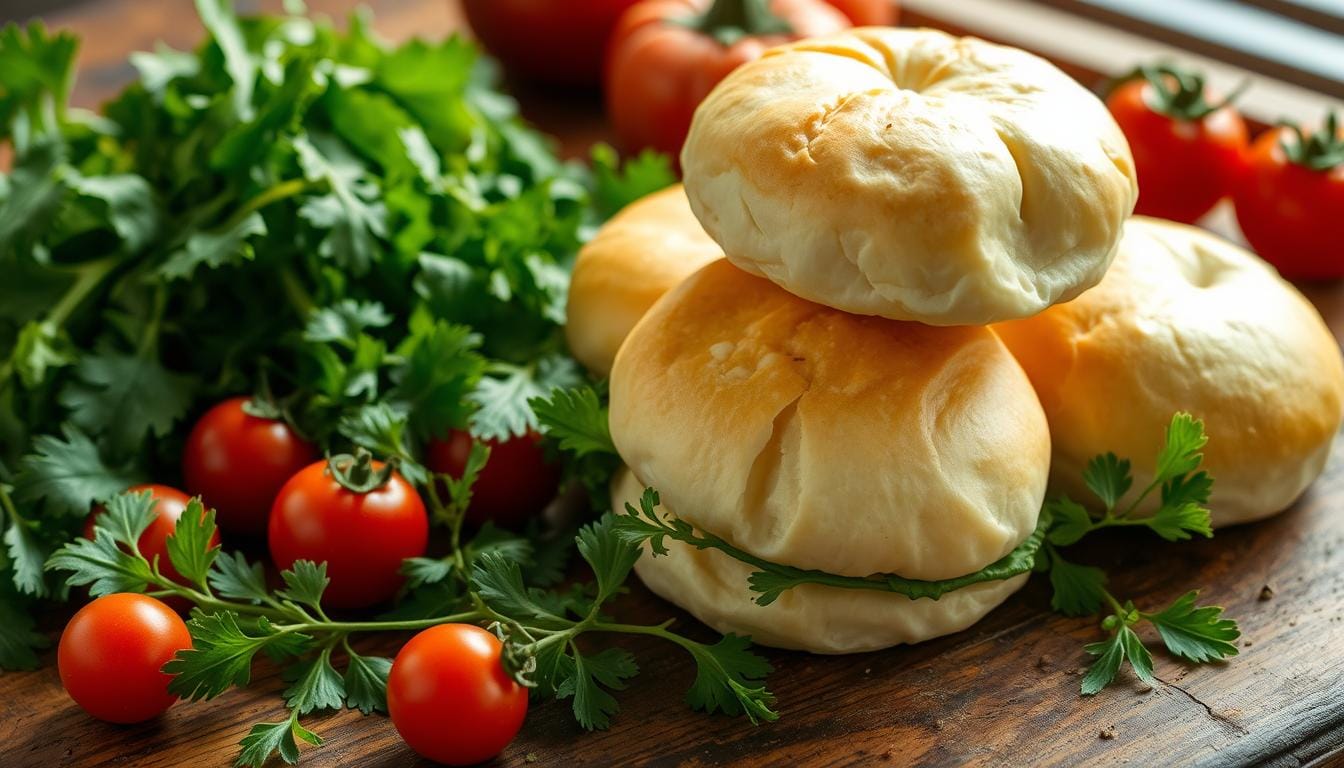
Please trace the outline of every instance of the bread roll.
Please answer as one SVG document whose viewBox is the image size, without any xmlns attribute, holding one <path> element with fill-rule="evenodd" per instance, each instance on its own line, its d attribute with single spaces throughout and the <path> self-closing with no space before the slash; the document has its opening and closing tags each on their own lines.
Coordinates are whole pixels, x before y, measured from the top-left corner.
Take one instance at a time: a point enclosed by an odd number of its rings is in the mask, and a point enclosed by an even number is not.
<svg viewBox="0 0 1344 768">
<path fill-rule="evenodd" d="M 688 521 L 772 562 L 849 576 L 891 573 L 914 579 L 945 579 L 975 572 L 1011 551 L 1034 530 L 1047 481 L 1050 450 L 1047 423 L 1026 376 L 994 334 L 985 327 L 943 328 L 847 314 L 800 299 L 720 260 L 705 267 L 657 302 L 618 351 L 610 382 L 610 427 L 615 447 L 640 481 L 657 489 L 665 503 Z"/>
<path fill-rule="evenodd" d="M 703 265 L 723 256 L 721 248 L 706 234 L 690 210 L 683 187 L 678 184 L 636 201 L 609 220 L 580 252 L 573 271 L 567 306 L 566 336 L 573 355 L 592 372 L 608 374 L 617 349 L 636 322 L 658 298 Z"/>
<path fill-rule="evenodd" d="M 666 544 L 669 555 L 654 557 L 648 548 L 634 566 L 638 576 L 653 592 L 683 607 L 701 621 L 719 631 L 750 635 L 754 642 L 769 646 L 832 654 L 875 650 L 903 643 L 914 643 L 966 629 L 1024 585 L 1028 574 L 1001 581 L 986 582 L 950 592 L 936 600 L 924 599 L 912 600 L 899 594 L 806 585 L 787 590 L 774 602 L 764 607 L 755 603 L 747 582 L 752 568 L 718 551 L 700 551 L 670 539 Z M 618 510 L 628 503 L 638 505 L 643 486 L 627 469 L 613 481 L 613 503 Z"/>
<path fill-rule="evenodd" d="M 1046 61 L 1019 50 L 929 30 L 867 28 L 778 47 L 731 73 L 699 107 L 682 154 L 685 183 L 695 215 L 738 267 L 770 279 L 798 296 L 850 312 L 943 325 L 980 324 L 1027 316 L 1079 294 L 1102 278 L 1138 192 L 1127 141 L 1098 99 Z"/>
<path fill-rule="evenodd" d="M 1289 506 L 1320 473 L 1341 422 L 1344 376 L 1339 346 L 1309 301 L 1254 255 L 1196 228 L 1137 216 L 1128 223 L 1115 263 L 1101 284 L 1070 303 L 1056 306 L 1033 318 L 1001 324 L 995 328 L 1028 372 L 1049 419 L 1054 449 L 1053 484 L 1076 500 L 1092 499 L 1082 483 L 1081 471 L 1090 457 L 1110 450 L 1132 461 L 1138 489 L 1150 482 L 1166 425 L 1175 411 L 1185 410 L 1204 420 L 1208 440 L 1203 467 L 1215 478 L 1210 506 L 1215 526 L 1262 519 Z"/>
</svg>

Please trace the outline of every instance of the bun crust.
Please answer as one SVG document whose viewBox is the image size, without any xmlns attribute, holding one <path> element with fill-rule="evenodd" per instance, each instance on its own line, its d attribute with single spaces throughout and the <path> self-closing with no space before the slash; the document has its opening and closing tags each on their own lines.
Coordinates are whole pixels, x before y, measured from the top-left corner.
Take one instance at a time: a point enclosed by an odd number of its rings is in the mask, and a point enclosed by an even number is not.
<svg viewBox="0 0 1344 768">
<path fill-rule="evenodd" d="M 1025 584 L 1028 574 L 1001 581 L 978 584 L 943 595 L 939 600 L 912 600 L 902 595 L 810 585 L 787 590 L 770 606 L 756 605 L 747 583 L 752 568 L 714 550 L 700 551 L 680 543 L 668 540 L 669 555 L 654 557 L 647 548 L 635 565 L 635 572 L 653 592 L 680 606 L 717 631 L 750 635 L 755 644 L 829 654 L 871 651 L 903 643 L 914 643 L 956 632 L 971 626 Z M 613 482 L 613 504 L 619 509 L 627 502 L 637 504 L 643 488 L 630 471 L 623 471 Z"/>
<path fill-rule="evenodd" d="M 607 222 L 580 252 L 574 266 L 567 305 L 566 339 L 575 358 L 595 374 L 608 375 L 617 349 L 638 320 L 658 298 L 702 266 L 724 256 L 718 245 L 706 234 L 691 211 L 683 187 L 678 184 L 635 201 Z"/>
<path fill-rule="evenodd" d="M 778 47 L 731 73 L 698 108 L 682 156 L 685 183 L 695 215 L 738 267 L 769 279 L 801 297 L 850 312 L 943 325 L 982 324 L 1031 315 L 1094 285 L 1109 266 L 1123 221 L 1133 210 L 1138 190 L 1128 144 L 1101 101 L 1048 62 L 1020 50 L 929 30 L 866 28 Z"/>
<path fill-rule="evenodd" d="M 854 576 L 885 572 L 918 579 L 944 579 L 974 572 L 1010 551 L 1034 530 L 1047 481 L 1050 450 L 1047 423 L 1027 378 L 997 337 L 987 327 L 943 328 L 851 315 L 800 299 L 721 260 L 702 269 L 664 297 L 641 320 L 617 355 L 611 378 L 610 425 L 615 447 L 639 480 L 658 489 L 664 502 L 690 522 L 772 562 Z"/>
<path fill-rule="evenodd" d="M 995 327 L 1029 374 L 1049 418 L 1054 446 L 1053 485 L 1076 499 L 1090 498 L 1080 478 L 1087 459 L 1110 450 L 1133 461 L 1137 488 L 1150 482 L 1163 430 L 1176 410 L 1186 410 L 1204 421 L 1208 438 L 1203 466 L 1215 480 L 1210 506 L 1215 526 L 1262 519 L 1289 506 L 1321 472 L 1340 424 L 1344 400 L 1344 371 L 1339 346 L 1310 302 L 1254 255 L 1194 227 L 1135 216 L 1128 224 L 1114 264 L 1101 284 L 1071 303 L 1056 306 L 1035 317 Z"/>
</svg>

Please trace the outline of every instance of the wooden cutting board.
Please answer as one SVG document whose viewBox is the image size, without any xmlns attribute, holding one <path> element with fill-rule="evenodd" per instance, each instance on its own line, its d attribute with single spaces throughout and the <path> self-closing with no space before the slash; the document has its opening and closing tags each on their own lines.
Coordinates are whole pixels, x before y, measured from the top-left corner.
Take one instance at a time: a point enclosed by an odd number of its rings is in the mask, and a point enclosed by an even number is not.
<svg viewBox="0 0 1344 768">
<path fill-rule="evenodd" d="M 631 641 L 643 671 L 619 697 L 623 709 L 608 732 L 588 734 L 578 729 L 563 701 L 536 705 L 517 740 L 494 762 L 499 766 L 671 765 L 1070 765 L 1344 766 L 1344 446 L 1338 446 L 1331 467 L 1297 507 L 1269 522 L 1219 532 L 1214 540 L 1172 545 L 1138 533 L 1112 536 L 1081 550 L 1078 559 L 1104 567 L 1112 576 L 1112 591 L 1148 607 L 1162 605 L 1191 588 L 1204 588 L 1203 600 L 1223 605 L 1242 626 L 1241 654 L 1229 663 L 1195 668 L 1156 655 L 1159 688 L 1149 690 L 1124 671 L 1116 685 L 1087 700 L 1078 695 L 1084 644 L 1103 638 L 1094 622 L 1050 614 L 1048 588 L 1039 578 L 969 631 L 920 645 L 843 658 L 766 651 L 776 670 L 770 680 L 783 717 L 775 724 L 753 727 L 744 719 L 694 714 L 681 701 L 692 675 L 691 662 L 671 646 Z M 124 727 L 90 720 L 64 695 L 49 651 L 37 672 L 0 675 L 0 765 L 18 768 L 113 765 L 146 767 L 230 765 L 250 725 L 284 718 L 278 670 L 259 665 L 252 685 L 205 703 L 178 705 L 153 723 Z M 190 47 L 200 36 L 189 5 L 104 0 L 54 20 L 86 38 L 78 101 L 92 107 L 133 76 L 124 56 L 161 38 L 178 47 Z M 344 711 L 304 719 L 328 744 L 304 753 L 304 766 L 421 766 L 385 718 Z M 525 111 L 576 157 L 605 135 L 597 100 L 522 93 Z M 440 0 L 380 0 L 371 3 L 388 37 L 443 34 L 462 23 L 454 8 Z M 632 622 L 677 617 L 682 630 L 712 635 L 637 584 L 613 611 Z M 1337 335 L 1344 331 L 1344 287 L 1306 287 Z M 391 654 L 404 638 L 375 638 L 367 650 Z M 355 5 L 348 0 L 308 3 L 335 16 Z M 64 615 L 54 615 L 46 628 L 57 638 Z"/>
</svg>

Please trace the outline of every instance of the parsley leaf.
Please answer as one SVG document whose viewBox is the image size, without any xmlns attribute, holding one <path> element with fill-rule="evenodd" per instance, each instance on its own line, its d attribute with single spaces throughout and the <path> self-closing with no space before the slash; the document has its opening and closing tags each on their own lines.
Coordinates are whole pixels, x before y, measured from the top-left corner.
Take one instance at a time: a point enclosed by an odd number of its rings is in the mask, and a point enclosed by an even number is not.
<svg viewBox="0 0 1344 768">
<path fill-rule="evenodd" d="M 0 587 L 0 669 L 13 670 L 25 670 L 37 668 L 38 662 L 36 650 L 50 645 L 45 635 L 36 630 L 35 623 L 8 588 Z"/>
<path fill-rule="evenodd" d="M 619 691 L 625 688 L 625 680 L 636 675 L 638 668 L 632 655 L 620 649 L 608 648 L 597 654 L 584 655 L 571 645 L 572 654 L 561 662 L 565 672 L 555 691 L 556 697 L 562 699 L 573 696 L 573 712 L 580 725 L 589 730 L 603 730 L 610 726 L 610 719 L 619 709 L 617 702 L 606 689 Z"/>
<path fill-rule="evenodd" d="M 1095 457 L 1088 462 L 1083 474 L 1084 481 L 1092 492 L 1101 500 L 1107 509 L 1114 509 L 1119 501 L 1128 491 L 1132 485 L 1133 479 L 1131 474 L 1129 461 L 1118 459 L 1115 454 L 1110 452 Z"/>
<path fill-rule="evenodd" d="M 279 597 L 318 609 L 322 595 L 331 580 L 327 576 L 327 563 L 316 564 L 308 560 L 298 560 L 288 569 L 281 572 L 281 577 L 287 588 L 276 593 Z"/>
<path fill-rule="evenodd" d="M 205 511 L 198 497 L 191 499 L 175 526 L 174 531 L 166 540 L 166 549 L 172 565 L 180 575 L 196 586 L 205 586 L 214 560 L 219 552 L 219 545 L 211 546 L 210 541 L 216 530 L 214 510 Z"/>
<path fill-rule="evenodd" d="M 273 654 L 289 656 L 297 655 L 307 648 L 312 638 L 304 633 L 279 631 L 264 617 L 256 622 L 256 634 L 247 634 L 240 626 L 234 612 L 224 612 L 194 616 L 187 623 L 193 639 L 193 647 L 181 651 L 164 666 L 164 672 L 174 676 L 169 685 L 169 691 L 191 701 L 213 698 L 233 686 L 243 687 L 249 682 L 253 657 L 264 648 Z"/>
<path fill-rule="evenodd" d="M 544 434 L 558 440 L 561 448 L 572 452 L 579 458 L 592 454 L 617 454 L 610 434 L 607 409 L 601 405 L 595 390 L 588 386 L 571 388 L 555 388 L 548 396 L 533 398 L 529 402 Z"/>
<path fill-rule="evenodd" d="M 641 549 L 613 534 L 617 519 L 609 513 L 597 521 L 582 528 L 579 532 L 577 546 L 581 555 L 593 569 L 598 587 L 596 602 L 600 603 L 605 601 L 617 592 L 626 579 L 631 569 L 641 554 Z"/>
<path fill-rule="evenodd" d="M 316 657 L 302 662 L 287 670 L 285 677 L 292 683 L 284 693 L 287 706 L 301 715 L 319 709 L 338 709 L 343 707 L 346 692 L 344 681 L 331 664 L 331 651 L 328 647 Z"/>
<path fill-rule="evenodd" d="M 259 723 L 253 726 L 249 733 L 240 743 L 242 750 L 235 764 L 252 768 L 263 768 L 273 754 L 277 753 L 286 764 L 296 764 L 299 758 L 299 753 L 296 738 L 318 747 L 324 742 L 321 738 L 300 725 L 295 714 L 288 721 L 277 723 Z"/>
<path fill-rule="evenodd" d="M 692 653 L 697 665 L 697 674 L 686 700 L 693 708 L 709 712 L 721 711 L 727 714 L 745 714 L 753 724 L 763 721 L 775 721 L 779 714 L 773 710 L 774 698 L 763 686 L 763 679 L 773 671 L 771 665 L 759 656 L 751 652 L 748 638 L 728 633 L 714 645 L 692 644 L 685 646 Z"/>
<path fill-rule="evenodd" d="M 538 427 L 538 420 L 530 405 L 530 401 L 547 396 L 553 389 L 578 385 L 581 379 L 577 365 L 571 358 L 551 355 L 524 366 L 497 364 L 491 368 L 494 374 L 483 377 L 469 397 L 479 407 L 472 419 L 472 434 L 482 439 L 503 440 L 522 435 Z"/>
<path fill-rule="evenodd" d="M 348 665 L 343 681 L 347 706 L 351 708 L 357 708 L 364 714 L 387 711 L 386 691 L 392 660 L 382 657 L 362 656 L 350 650 L 347 644 Z"/>
<path fill-rule="evenodd" d="M 1187 413 L 1181 412 L 1174 416 L 1167 429 L 1165 442 L 1156 462 L 1156 478 L 1158 482 L 1165 482 L 1183 474 L 1193 472 L 1199 465 L 1202 459 L 1201 450 L 1208 441 L 1203 429 L 1203 423 Z"/>
<path fill-rule="evenodd" d="M 1168 650 L 1175 655 L 1196 663 L 1202 663 L 1226 658 L 1237 655 L 1238 650 L 1232 642 L 1241 636 L 1236 622 L 1222 617 L 1223 608 L 1216 606 L 1194 606 L 1199 591 L 1190 591 L 1183 595 L 1162 611 L 1154 614 L 1144 613 L 1144 617 L 1155 625 Z"/>
<path fill-rule="evenodd" d="M 1106 577 L 1105 573 L 1099 568 L 1074 564 L 1067 561 L 1052 551 L 1050 555 L 1051 563 L 1049 577 L 1053 590 L 1051 601 L 1051 609 L 1068 616 L 1080 616 L 1093 615 L 1100 611 L 1104 600 Z"/>
<path fill-rule="evenodd" d="M 195 378 L 167 371 L 157 361 L 141 355 L 124 355 L 105 349 L 100 353 L 83 357 L 75 368 L 76 379 L 61 391 L 60 403 L 70 410 L 72 421 L 91 435 L 105 436 L 114 455 L 128 455 L 139 445 L 147 433 L 162 437 L 184 416 L 190 406 Z"/>
<path fill-rule="evenodd" d="M 599 216 L 606 218 L 614 214 L 631 202 L 676 183 L 677 179 L 668 157 L 647 148 L 637 156 L 627 159 L 622 168 L 614 148 L 604 144 L 596 144 L 591 151 L 593 174 L 593 198 Z"/>
<path fill-rule="evenodd" d="M 262 567 L 260 563 L 249 564 L 241 552 L 221 553 L 213 562 L 209 575 L 209 585 L 222 597 L 248 601 L 254 604 L 260 604 L 268 599 L 268 592 Z"/>
<path fill-rule="evenodd" d="M 106 462 L 90 438 L 71 424 L 62 427 L 62 437 L 43 435 L 34 440 L 33 453 L 23 458 L 15 483 L 15 500 L 31 503 L 44 502 L 49 514 L 81 518 L 87 515 L 93 503 L 110 497 L 143 480 L 139 472 L 126 465 L 112 465 Z"/>
</svg>

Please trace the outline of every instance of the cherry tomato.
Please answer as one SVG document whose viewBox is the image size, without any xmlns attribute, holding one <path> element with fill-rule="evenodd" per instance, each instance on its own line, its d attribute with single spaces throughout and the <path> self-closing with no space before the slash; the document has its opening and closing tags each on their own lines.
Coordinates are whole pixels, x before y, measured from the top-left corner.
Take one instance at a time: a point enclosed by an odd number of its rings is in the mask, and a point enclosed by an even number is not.
<svg viewBox="0 0 1344 768">
<path fill-rule="evenodd" d="M 1245 121 L 1230 103 L 1215 107 L 1200 76 L 1170 67 L 1151 68 L 1149 78 L 1129 80 L 1118 87 L 1108 96 L 1106 104 L 1129 142 L 1140 186 L 1135 213 L 1191 223 L 1203 216 L 1222 198 L 1230 194 L 1240 172 L 1248 135 Z"/>
<path fill-rule="evenodd" d="M 620 142 L 628 152 L 650 147 L 675 157 L 679 154 L 696 108 L 715 85 L 740 64 L 759 57 L 765 49 L 793 39 L 837 32 L 851 25 L 844 14 L 822 0 L 772 0 L 766 13 L 763 0 L 712 0 L 664 0 L 644 0 L 627 11 L 616 25 L 607 54 L 605 74 L 607 112 Z M 717 36 L 745 27 L 749 33 L 726 45 Z M 778 32 L 781 20 L 786 31 Z"/>
<path fill-rule="evenodd" d="M 897 0 L 826 0 L 832 5 L 844 13 L 855 26 L 895 26 L 899 15 Z"/>
<path fill-rule="evenodd" d="M 1249 243 L 1287 279 L 1327 279 L 1344 277 L 1344 132 L 1332 114 L 1324 128 L 1309 136 L 1288 127 L 1268 130 L 1254 142 L 1247 154 L 1248 167 L 1234 197 L 1238 222 Z"/>
<path fill-rule="evenodd" d="M 500 61 L 508 72 L 533 81 L 564 86 L 595 88 L 601 83 L 602 57 L 608 38 L 621 13 L 637 1 L 631 0 L 463 0 L 463 9 L 475 36 L 492 55 Z"/>
<path fill-rule="evenodd" d="M 239 397 L 223 401 L 208 411 L 195 425 L 184 447 L 183 469 L 188 492 L 201 496 L 206 504 L 216 510 L 218 524 L 227 531 L 257 537 L 265 535 L 270 509 L 277 493 L 287 480 L 320 456 L 314 446 L 301 438 L 283 421 L 259 418 L 243 410 L 247 399 Z"/>
<path fill-rule="evenodd" d="M 396 656 L 388 678 L 387 697 L 389 714 L 398 733 L 415 752 L 430 760 L 449 765 L 469 765 L 485 761 L 502 751 L 519 731 L 528 709 L 528 692 L 506 673 L 501 663 L 502 644 L 492 633 L 473 625 L 449 624 L 428 628 L 412 638 Z"/>
<path fill-rule="evenodd" d="M 191 636 L 183 620 L 160 601 L 140 594 L 118 593 L 98 598 L 81 608 L 66 625 L 58 646 L 58 671 L 63 687 L 80 707 L 93 717 L 115 723 L 136 723 L 155 717 L 168 709 L 178 699 L 166 689 L 172 677 L 161 669 L 178 651 L 191 647 Z"/>
<path fill-rule="evenodd" d="M 503 441 L 487 440 L 491 452 L 473 487 L 472 501 L 467 513 L 468 521 L 478 525 L 488 520 L 503 526 L 518 527 L 540 512 L 556 495 L 560 479 L 559 467 L 546 461 L 539 433 L 531 433 Z M 467 432 L 455 429 L 446 440 L 432 440 L 428 447 L 427 464 L 432 471 L 460 477 L 464 471 L 473 441 Z"/>
<path fill-rule="evenodd" d="M 161 573 L 176 582 L 186 584 L 185 580 L 172 564 L 167 551 L 167 539 L 173 532 L 190 499 L 185 493 L 166 485 L 135 485 L 126 492 L 137 493 L 149 491 L 152 497 L 155 516 L 137 541 L 137 545 L 142 555 L 152 563 L 157 556 Z M 86 520 L 83 535 L 91 540 L 94 536 L 95 520 L 104 510 L 99 506 Z M 191 607 L 184 600 L 173 600 L 173 608 L 185 609 Z M 219 547 L 221 542 L 217 530 L 210 539 L 210 546 Z"/>
<path fill-rule="evenodd" d="M 403 559 L 423 555 L 427 546 L 429 525 L 426 508 L 413 487 L 399 474 L 379 462 L 369 462 L 366 454 L 360 459 L 342 457 L 316 462 L 296 474 L 277 494 L 270 518 L 268 539 L 271 555 L 277 567 L 284 570 L 301 558 L 327 564 L 328 585 L 323 603 L 336 608 L 363 608 L 391 599 L 404 581 L 399 571 Z"/>
</svg>

